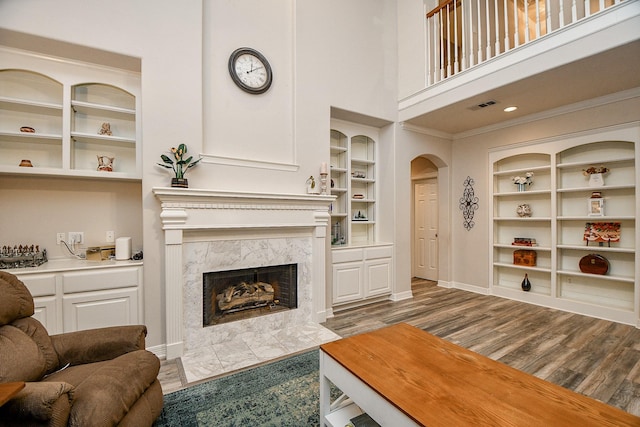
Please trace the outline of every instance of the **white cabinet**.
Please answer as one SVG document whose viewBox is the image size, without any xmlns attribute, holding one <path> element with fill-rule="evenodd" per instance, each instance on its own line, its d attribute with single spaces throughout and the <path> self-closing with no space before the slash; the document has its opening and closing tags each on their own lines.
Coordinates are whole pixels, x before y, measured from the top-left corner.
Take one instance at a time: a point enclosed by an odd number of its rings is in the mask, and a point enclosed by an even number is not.
<svg viewBox="0 0 640 427">
<path fill-rule="evenodd" d="M 0 173 L 58 176 L 67 176 L 112 179 L 141 179 L 141 128 L 138 116 L 140 101 L 140 76 L 136 73 L 49 58 L 0 48 L 0 166 Z M 114 158 L 112 172 L 98 171 L 98 157 Z M 103 131 L 103 125 L 110 127 L 110 131 Z M 28 160 L 31 166 L 27 166 L 23 160 Z"/>
<path fill-rule="evenodd" d="M 493 294 L 634 325 L 638 324 L 638 289 L 636 284 L 638 275 L 638 234 L 636 230 L 637 200 L 637 176 L 635 167 L 638 148 L 637 134 L 628 129 L 623 128 L 596 134 L 494 152 L 490 154 L 493 180 L 491 235 L 491 288 Z M 620 230 L 620 238 L 600 243 L 586 240 L 585 232 L 592 229 L 591 224 Z M 603 275 L 590 272 L 582 265 L 590 254 L 605 258 L 610 268 Z M 533 250 L 537 256 L 535 265 L 515 265 L 514 250 Z M 591 168 L 605 167 L 609 172 L 603 175 L 604 186 L 593 186 L 586 171 Z M 520 193 L 512 178 L 523 175 L 533 171 L 533 183 Z M 532 210 L 531 216 L 520 217 L 516 212 L 518 206 L 527 203 Z M 513 245 L 515 238 L 534 239 L 536 244 L 530 247 Z M 599 205 L 597 211 L 590 209 L 592 198 L 599 195 L 603 200 L 603 207 Z M 526 273 L 531 285 L 530 291 L 526 292 L 520 287 Z"/>
<path fill-rule="evenodd" d="M 142 308 L 142 282 L 143 268 L 141 262 L 117 262 L 105 261 L 104 267 L 98 262 L 77 261 L 77 268 L 56 269 L 56 261 L 51 261 L 33 269 L 19 269 L 7 270 L 22 280 L 33 295 L 36 308 L 34 317 L 42 323 L 50 334 L 76 331 L 101 327 L 137 324 L 143 323 Z"/>
<path fill-rule="evenodd" d="M 332 301 L 333 305 L 361 302 L 376 297 L 387 296 L 391 293 L 392 273 L 392 245 L 377 245 L 364 247 L 333 249 L 333 285 L 332 289 L 333 295 Z"/>
</svg>

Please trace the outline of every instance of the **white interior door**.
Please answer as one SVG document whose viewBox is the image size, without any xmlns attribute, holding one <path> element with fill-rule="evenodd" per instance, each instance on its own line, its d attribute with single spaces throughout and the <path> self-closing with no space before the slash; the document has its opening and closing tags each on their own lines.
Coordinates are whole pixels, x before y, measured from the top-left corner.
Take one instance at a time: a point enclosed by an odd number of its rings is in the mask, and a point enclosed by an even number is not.
<svg viewBox="0 0 640 427">
<path fill-rule="evenodd" d="M 414 188 L 414 204 L 415 208 L 414 217 L 414 239 L 413 264 L 414 276 L 425 279 L 438 281 L 438 252 L 437 237 L 438 231 L 437 227 L 438 223 L 438 196 L 437 179 L 426 179 L 415 183 Z"/>
</svg>

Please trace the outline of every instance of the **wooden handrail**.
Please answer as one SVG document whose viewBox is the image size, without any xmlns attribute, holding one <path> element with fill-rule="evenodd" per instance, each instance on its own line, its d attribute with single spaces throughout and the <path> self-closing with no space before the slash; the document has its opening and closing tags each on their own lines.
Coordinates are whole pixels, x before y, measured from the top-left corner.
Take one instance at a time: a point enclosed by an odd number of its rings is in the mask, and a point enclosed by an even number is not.
<svg viewBox="0 0 640 427">
<path fill-rule="evenodd" d="M 445 1 L 441 3 L 435 8 L 426 14 L 426 18 L 428 19 L 438 13 L 444 8 L 451 4 L 456 3 L 459 8 L 460 4 L 460 0 L 445 0 Z"/>
</svg>

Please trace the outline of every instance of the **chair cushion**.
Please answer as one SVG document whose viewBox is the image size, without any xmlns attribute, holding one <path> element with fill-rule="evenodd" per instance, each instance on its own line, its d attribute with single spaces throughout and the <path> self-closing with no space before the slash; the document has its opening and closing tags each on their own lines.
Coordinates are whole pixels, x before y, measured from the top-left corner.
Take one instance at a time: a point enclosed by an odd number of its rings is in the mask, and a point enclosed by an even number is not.
<svg viewBox="0 0 640 427">
<path fill-rule="evenodd" d="M 5 426 L 43 425 L 52 426 L 66 426 L 69 418 L 73 397 L 73 387 L 69 384 L 57 382 L 27 382 L 24 388 L 14 397 L 0 408 L 0 425 Z"/>
<path fill-rule="evenodd" d="M 0 382 L 27 381 L 39 381 L 45 373 L 47 364 L 44 356 L 35 341 L 21 330 L 14 326 L 10 325 L 0 326 Z"/>
<path fill-rule="evenodd" d="M 34 313 L 34 304 L 32 296 L 24 284 L 15 276 L 6 272 L 0 271 L 0 295 L 3 295 L 0 299 L 0 326 L 8 324 L 17 319 L 32 316 Z"/>
<path fill-rule="evenodd" d="M 45 374 L 49 374 L 59 368 L 59 358 L 54 348 L 51 338 L 43 325 L 36 319 L 32 317 L 27 317 L 15 321 L 11 324 L 21 330 L 35 342 L 39 351 L 44 358 L 45 364 Z"/>
<path fill-rule="evenodd" d="M 154 354 L 144 350 L 138 350 L 118 357 L 112 360 L 82 365 L 73 366 L 46 377 L 44 381 L 59 381 L 68 383 L 74 386 L 74 401 L 69 422 L 69 426 L 98 426 L 117 425 L 137 401 L 156 379 L 160 368 L 159 359 Z"/>
</svg>

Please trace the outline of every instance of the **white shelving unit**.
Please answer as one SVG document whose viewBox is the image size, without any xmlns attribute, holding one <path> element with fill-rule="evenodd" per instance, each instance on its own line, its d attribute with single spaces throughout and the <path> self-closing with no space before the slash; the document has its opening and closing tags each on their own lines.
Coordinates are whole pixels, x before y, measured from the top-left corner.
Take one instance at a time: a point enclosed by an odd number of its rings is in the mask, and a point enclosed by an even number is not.
<svg viewBox="0 0 640 427">
<path fill-rule="evenodd" d="M 378 196 L 376 162 L 378 134 L 378 129 L 333 119 L 330 135 L 330 177 L 332 181 L 331 194 L 337 197 L 331 207 L 332 265 L 332 302 L 334 306 L 346 304 L 357 304 L 377 298 L 385 298 L 391 293 L 393 248 L 392 244 L 377 241 L 376 229 L 377 205 Z"/>
<path fill-rule="evenodd" d="M 137 74 L 52 59 L 20 52 L 0 49 L 0 59 L 2 63 L 0 70 L 0 173 L 67 177 L 137 180 L 141 180 L 141 127 L 138 119 L 140 80 Z M 97 171 L 98 156 L 115 157 L 113 172 Z M 112 135 L 100 135 L 102 123 L 110 123 Z M 34 167 L 20 167 L 21 160 L 29 160 Z M 21 127 L 31 127 L 35 132 L 22 132 Z"/>
<path fill-rule="evenodd" d="M 336 200 L 332 205 L 331 211 L 332 221 L 332 245 L 337 246 L 370 244 L 376 240 L 375 229 L 376 207 L 377 192 L 376 187 L 376 139 L 377 135 L 373 129 L 352 129 L 347 125 L 344 129 L 331 129 L 330 149 L 331 157 L 330 162 L 331 194 L 336 196 Z"/>
<path fill-rule="evenodd" d="M 491 254 L 490 285 L 493 294 L 638 326 L 638 264 L 636 218 L 638 207 L 636 164 L 638 156 L 638 136 L 624 128 L 597 134 L 492 152 L 490 156 L 493 184 L 491 214 Z M 600 246 L 583 240 L 586 224 L 595 222 L 620 223 L 621 241 Z M 585 273 L 580 270 L 579 261 L 588 254 L 597 254 L 606 258 L 610 266 L 606 275 Z M 604 176 L 604 186 L 592 187 L 583 171 L 592 166 L 604 166 L 611 171 Z M 513 252 L 518 249 L 534 250 L 537 255 L 536 266 L 514 265 Z M 604 216 L 589 215 L 588 203 L 593 191 L 601 192 L 604 202 Z M 511 177 L 533 171 L 533 184 L 523 192 L 517 192 Z M 536 239 L 537 246 L 528 247 L 511 245 L 515 237 Z M 530 204 L 533 213 L 531 217 L 519 217 L 516 213 L 517 206 L 523 203 Z M 521 283 L 526 273 L 532 285 L 531 290 L 527 293 L 521 289 Z"/>
</svg>

